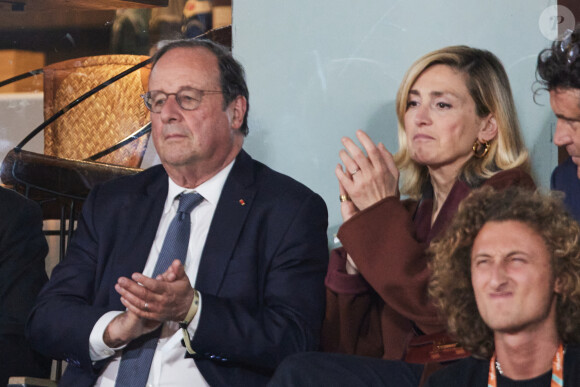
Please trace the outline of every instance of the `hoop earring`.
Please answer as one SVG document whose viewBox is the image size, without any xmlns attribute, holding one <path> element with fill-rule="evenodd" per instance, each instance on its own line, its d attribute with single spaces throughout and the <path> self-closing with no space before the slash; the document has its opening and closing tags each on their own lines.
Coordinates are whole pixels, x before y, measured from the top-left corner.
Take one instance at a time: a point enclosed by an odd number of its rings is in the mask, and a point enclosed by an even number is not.
<svg viewBox="0 0 580 387">
<path fill-rule="evenodd" d="M 484 158 L 487 154 L 489 150 L 490 146 L 490 144 L 487 140 L 485 143 L 482 143 L 477 140 L 476 140 L 473 145 L 472 149 L 476 158 Z"/>
</svg>

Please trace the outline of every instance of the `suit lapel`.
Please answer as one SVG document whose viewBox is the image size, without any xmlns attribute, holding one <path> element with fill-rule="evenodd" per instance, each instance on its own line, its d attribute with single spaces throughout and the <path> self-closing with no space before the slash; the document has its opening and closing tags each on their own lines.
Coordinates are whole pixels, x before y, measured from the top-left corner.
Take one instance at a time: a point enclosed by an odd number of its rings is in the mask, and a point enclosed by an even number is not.
<svg viewBox="0 0 580 387">
<path fill-rule="evenodd" d="M 156 173 L 151 180 L 147 180 L 141 189 L 137 189 L 124 197 L 126 201 L 120 211 L 118 218 L 121 224 L 118 228 L 118 239 L 124 246 L 117 258 L 116 271 L 117 276 L 129 276 L 135 272 L 142 272 L 150 252 L 157 230 L 162 213 L 168 188 L 166 173 Z"/>
<path fill-rule="evenodd" d="M 253 173 L 253 160 L 245 151 L 241 150 L 231 171 L 224 185 L 208 234 L 201 259 L 195 286 L 200 291 L 215 295 L 218 293 L 220 287 L 240 233 L 253 202 L 256 191 Z"/>
</svg>

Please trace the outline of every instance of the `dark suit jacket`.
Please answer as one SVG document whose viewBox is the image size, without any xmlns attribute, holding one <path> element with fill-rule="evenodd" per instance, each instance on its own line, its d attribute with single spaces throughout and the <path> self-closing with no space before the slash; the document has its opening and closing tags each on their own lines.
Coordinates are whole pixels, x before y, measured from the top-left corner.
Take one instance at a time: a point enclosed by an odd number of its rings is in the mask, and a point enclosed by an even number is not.
<svg viewBox="0 0 580 387">
<path fill-rule="evenodd" d="M 204 378 L 213 386 L 254 386 L 266 383 L 268 376 L 284 357 L 295 352 L 317 349 L 325 301 L 324 279 L 328 257 L 326 237 L 327 211 L 322 199 L 303 185 L 266 167 L 241 151 L 226 181 L 213 218 L 202 255 L 195 287 L 202 294 L 203 304 L 198 328 L 191 344 L 199 355 L 195 360 Z M 67 359 L 69 365 L 61 382 L 63 386 L 87 386 L 93 384 L 105 362 L 92 363 L 89 354 L 89 336 L 96 321 L 107 311 L 124 310 L 114 286 L 118 278 L 143 270 L 155 236 L 168 190 L 167 174 L 160 165 L 136 175 L 116 180 L 93 189 L 83 207 L 82 215 L 66 258 L 53 272 L 50 282 L 43 290 L 28 323 L 27 332 L 32 343 L 39 350 L 55 358 Z"/>
<path fill-rule="evenodd" d="M 24 324 L 38 293 L 47 280 L 45 268 L 45 259 L 48 248 L 42 229 L 42 214 L 39 205 L 13 191 L 0 187 L 0 385 L 6 386 L 9 376 L 26 376 L 49 377 L 51 361 L 32 350 L 24 338 Z"/>
<path fill-rule="evenodd" d="M 577 170 L 578 166 L 574 164 L 570 156 L 566 161 L 555 168 L 551 177 L 551 189 L 561 191 L 565 193 L 564 202 L 568 210 L 577 221 L 580 222 L 580 180 L 577 175 Z"/>
</svg>

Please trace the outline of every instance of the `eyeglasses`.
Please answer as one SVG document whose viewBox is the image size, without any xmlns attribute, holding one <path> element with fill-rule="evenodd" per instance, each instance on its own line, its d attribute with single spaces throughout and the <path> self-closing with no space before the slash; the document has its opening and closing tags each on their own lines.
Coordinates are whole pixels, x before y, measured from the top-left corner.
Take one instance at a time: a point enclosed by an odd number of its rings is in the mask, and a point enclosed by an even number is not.
<svg viewBox="0 0 580 387">
<path fill-rule="evenodd" d="M 222 91 L 216 91 L 200 90 L 193 88 L 185 88 L 175 93 L 165 93 L 161 91 L 150 91 L 142 95 L 141 95 L 148 110 L 154 113 L 160 113 L 163 107 L 168 100 L 169 96 L 174 95 L 179 106 L 184 110 L 190 111 L 198 108 L 201 103 L 202 99 L 205 94 L 213 94 L 222 93 Z"/>
</svg>

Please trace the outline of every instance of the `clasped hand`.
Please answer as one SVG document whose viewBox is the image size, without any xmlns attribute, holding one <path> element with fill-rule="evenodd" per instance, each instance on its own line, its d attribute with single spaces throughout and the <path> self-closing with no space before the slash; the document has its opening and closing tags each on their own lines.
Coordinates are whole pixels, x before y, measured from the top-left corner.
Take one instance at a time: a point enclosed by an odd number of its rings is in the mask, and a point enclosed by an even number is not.
<svg viewBox="0 0 580 387">
<path fill-rule="evenodd" d="M 156 329 L 165 321 L 182 321 L 186 316 L 194 297 L 194 291 L 187 276 L 183 265 L 179 260 L 175 260 L 165 272 L 154 279 L 145 276 L 139 273 L 134 273 L 130 278 L 120 277 L 115 287 L 116 291 L 121 295 L 121 302 L 127 308 L 126 312 L 116 317 L 107 327 L 104 338 L 106 343 L 111 347 L 119 347 L 140 336 Z"/>
<path fill-rule="evenodd" d="M 376 145 L 364 131 L 357 130 L 356 135 L 368 156 L 348 137 L 343 137 L 342 142 L 345 148 L 338 153 L 346 171 L 345 171 L 340 163 L 336 166 L 335 173 L 339 182 L 340 195 L 346 195 L 350 200 L 341 201 L 341 211 L 344 222 L 357 212 L 365 209 L 384 198 L 392 196 L 399 196 L 398 186 L 399 172 L 392 155 L 381 142 Z"/>
</svg>

